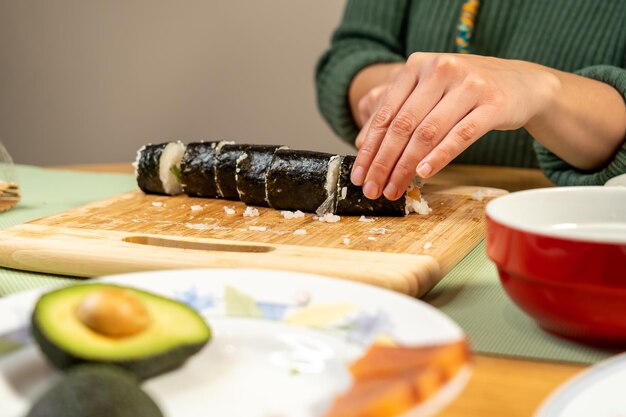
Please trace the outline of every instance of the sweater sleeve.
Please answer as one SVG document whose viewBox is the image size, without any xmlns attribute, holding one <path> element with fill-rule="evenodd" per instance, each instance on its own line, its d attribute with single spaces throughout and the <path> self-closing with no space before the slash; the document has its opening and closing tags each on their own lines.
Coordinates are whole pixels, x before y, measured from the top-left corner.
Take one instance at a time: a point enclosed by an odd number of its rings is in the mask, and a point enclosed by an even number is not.
<svg viewBox="0 0 626 417">
<path fill-rule="evenodd" d="M 342 22 L 333 35 L 330 47 L 319 60 L 316 69 L 317 102 L 320 112 L 336 134 L 351 144 L 359 131 L 351 114 L 348 95 L 350 84 L 355 75 L 364 67 L 377 63 L 401 62 L 405 60 L 405 44 L 404 39 L 406 12 L 411 0 L 349 0 L 346 6 Z"/>
<path fill-rule="evenodd" d="M 535 140 L 534 146 L 539 162 L 539 164 L 548 178 L 558 185 L 601 185 L 613 177 L 626 173 L 626 140 L 622 145 L 609 163 L 602 168 L 596 171 L 582 171 L 570 165 L 561 159 Z M 590 78 L 609 84 L 619 91 L 626 101 L 626 69 L 615 66 L 603 65 L 598 65 L 584 68 L 575 72 L 576 74 Z"/>
</svg>

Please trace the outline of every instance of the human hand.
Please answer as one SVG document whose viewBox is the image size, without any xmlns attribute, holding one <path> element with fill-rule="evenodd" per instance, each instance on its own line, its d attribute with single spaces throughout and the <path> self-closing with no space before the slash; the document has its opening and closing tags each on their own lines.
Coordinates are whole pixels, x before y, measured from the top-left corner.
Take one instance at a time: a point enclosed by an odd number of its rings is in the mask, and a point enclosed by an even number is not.
<svg viewBox="0 0 626 417">
<path fill-rule="evenodd" d="M 401 71 L 388 84 L 372 90 L 361 99 L 358 106 L 359 117 L 369 116 L 355 142 L 360 149 L 351 175 L 354 185 L 362 185 L 365 196 L 373 200 L 384 193 L 386 198 L 396 200 L 403 194 L 416 173 L 424 179 L 434 175 L 464 150 L 490 130 L 512 130 L 522 127 L 548 107 L 558 86 L 558 79 L 547 68 L 528 62 L 469 55 L 417 53 L 411 55 Z"/>
</svg>

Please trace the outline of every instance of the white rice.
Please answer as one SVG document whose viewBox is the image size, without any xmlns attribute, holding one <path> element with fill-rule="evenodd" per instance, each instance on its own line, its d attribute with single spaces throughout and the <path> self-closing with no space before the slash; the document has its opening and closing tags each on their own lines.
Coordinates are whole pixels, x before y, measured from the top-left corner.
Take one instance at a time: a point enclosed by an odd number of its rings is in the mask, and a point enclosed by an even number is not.
<svg viewBox="0 0 626 417">
<path fill-rule="evenodd" d="M 172 195 L 176 195 L 182 193 L 182 187 L 178 179 L 171 171 L 172 166 L 176 166 L 178 170 L 180 170 L 180 166 L 185 150 L 185 145 L 180 141 L 168 143 L 163 150 L 159 162 L 159 175 L 163 188 L 165 194 Z"/>
<path fill-rule="evenodd" d="M 367 239 L 370 241 L 376 241 L 377 239 L 375 237 L 369 236 Z"/>
<path fill-rule="evenodd" d="M 426 250 L 430 249 L 433 245 L 432 242 L 427 242 L 427 243 L 423 245 L 423 249 Z"/>
<path fill-rule="evenodd" d="M 493 195 L 490 189 L 480 189 L 476 191 L 474 191 L 471 195 L 472 200 L 481 201 L 486 197 L 490 197 Z"/>
<path fill-rule="evenodd" d="M 302 218 L 305 216 L 304 212 L 298 210 L 294 212 L 290 211 L 281 211 L 281 215 L 286 219 Z"/>
<path fill-rule="evenodd" d="M 253 207 L 249 206 L 247 206 L 243 214 L 243 217 L 256 217 L 260 216 L 259 210 Z"/>
<path fill-rule="evenodd" d="M 345 246 L 346 245 L 350 244 L 350 239 L 346 237 L 344 237 L 342 242 Z"/>
<path fill-rule="evenodd" d="M 303 229 L 298 229 L 293 232 L 294 235 L 306 235 L 307 233 L 307 231 Z"/>
<path fill-rule="evenodd" d="M 360 222 L 370 223 L 375 221 L 375 219 L 371 218 L 367 218 L 363 215 L 357 220 Z"/>
<path fill-rule="evenodd" d="M 320 222 L 333 223 L 339 222 L 341 219 L 341 217 L 337 215 L 330 213 L 325 214 L 325 215 L 317 217 L 317 218 Z"/>
<path fill-rule="evenodd" d="M 165 204 L 164 203 L 159 201 L 154 201 L 156 202 L 152 202 L 152 206 L 157 207 L 161 207 Z"/>
<path fill-rule="evenodd" d="M 419 201 L 407 196 L 406 199 L 406 207 L 405 205 L 406 214 L 415 213 L 422 215 L 426 215 L 431 213 L 432 209 L 428 205 L 427 201 L 422 198 Z"/>
<path fill-rule="evenodd" d="M 389 229 L 382 227 L 384 228 L 370 228 L 369 231 L 371 234 L 382 235 L 386 234 L 387 232 L 391 232 L 391 229 Z"/>
<path fill-rule="evenodd" d="M 327 168 L 327 172 L 325 186 L 326 194 L 327 198 L 336 194 L 342 158 L 340 155 L 333 155 L 329 160 Z M 330 212 L 335 212 L 335 205 L 333 201 L 333 203 Z"/>
<path fill-rule="evenodd" d="M 248 154 L 244 152 L 238 157 L 236 161 L 235 177 L 235 181 L 238 185 L 238 175 L 241 170 L 239 166 L 241 162 L 248 158 Z M 237 187 L 237 191 L 240 198 L 241 200 L 241 196 L 245 194 L 240 190 L 238 186 Z"/>
<path fill-rule="evenodd" d="M 194 205 L 190 206 L 190 208 L 192 211 L 197 211 L 202 210 L 202 206 L 198 205 Z"/>
<path fill-rule="evenodd" d="M 227 215 L 231 215 L 235 214 L 235 210 L 232 207 L 224 206 L 224 210 Z"/>
<path fill-rule="evenodd" d="M 267 227 L 263 226 L 249 226 L 248 230 L 252 231 L 256 231 L 265 232 L 267 229 Z"/>
<path fill-rule="evenodd" d="M 139 177 L 138 176 L 138 170 L 139 162 L 141 158 L 143 152 L 148 145 L 152 145 L 150 144 L 146 145 L 143 145 L 137 152 L 135 160 L 132 164 L 134 171 L 135 178 Z"/>
</svg>

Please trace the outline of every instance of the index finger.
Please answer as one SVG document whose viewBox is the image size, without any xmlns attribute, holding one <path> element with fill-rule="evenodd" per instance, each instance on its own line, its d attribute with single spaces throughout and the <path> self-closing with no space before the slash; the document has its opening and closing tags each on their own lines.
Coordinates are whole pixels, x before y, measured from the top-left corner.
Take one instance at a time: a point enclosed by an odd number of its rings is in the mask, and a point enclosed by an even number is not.
<svg viewBox="0 0 626 417">
<path fill-rule="evenodd" d="M 406 66 L 401 72 L 396 80 L 387 91 L 378 109 L 372 116 L 368 126 L 363 128 L 365 135 L 362 146 L 357 155 L 353 168 L 351 178 L 354 185 L 362 186 L 370 166 L 377 152 L 391 122 L 394 118 L 417 84 L 418 78 L 417 71 L 413 68 Z"/>
</svg>

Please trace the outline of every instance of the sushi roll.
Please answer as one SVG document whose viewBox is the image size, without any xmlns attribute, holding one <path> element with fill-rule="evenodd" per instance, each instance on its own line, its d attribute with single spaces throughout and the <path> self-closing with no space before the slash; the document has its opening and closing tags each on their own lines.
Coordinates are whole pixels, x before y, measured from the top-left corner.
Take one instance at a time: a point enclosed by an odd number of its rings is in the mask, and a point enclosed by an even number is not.
<svg viewBox="0 0 626 417">
<path fill-rule="evenodd" d="M 182 158 L 185 151 L 185 145 L 180 141 L 157 144 L 148 144 L 139 149 L 134 166 L 138 186 L 143 192 L 148 193 L 171 195 L 176 195 L 182 192 L 180 167 Z"/>
<path fill-rule="evenodd" d="M 238 145 L 233 142 L 223 142 L 222 146 L 218 146 L 216 150 L 216 165 L 215 165 L 218 190 L 221 198 L 232 200 L 239 200 L 239 194 L 237 190 L 237 175 L 236 170 L 237 166 L 237 162 L 246 152 L 246 148 L 250 145 Z"/>
<path fill-rule="evenodd" d="M 256 206 L 269 207 L 266 197 L 266 174 L 271 164 L 274 153 L 281 146 L 267 145 L 248 145 L 245 151 L 237 160 L 236 170 L 237 178 L 237 188 L 240 200 L 246 204 Z"/>
<path fill-rule="evenodd" d="M 216 160 L 216 150 L 219 142 L 214 141 L 212 142 L 197 142 L 188 144 L 181 162 L 181 181 L 183 185 L 184 192 L 189 196 L 198 197 L 215 198 L 219 197 L 216 179 L 216 172 L 215 168 Z"/>
<path fill-rule="evenodd" d="M 315 212 L 326 199 L 335 194 L 340 162 L 340 156 L 326 153 L 285 149 L 279 149 L 275 153 L 266 177 L 267 197 L 270 207 L 282 210 L 299 210 L 311 212 Z M 334 203 L 327 209 L 330 213 L 334 212 Z"/>
<path fill-rule="evenodd" d="M 337 184 L 336 214 L 343 215 L 369 215 L 392 216 L 400 217 L 407 215 L 406 202 L 406 194 L 395 201 L 391 201 L 382 196 L 375 200 L 371 200 L 365 197 L 362 191 L 362 187 L 351 184 L 350 176 L 353 165 L 356 158 L 350 155 L 342 157 Z"/>
</svg>

